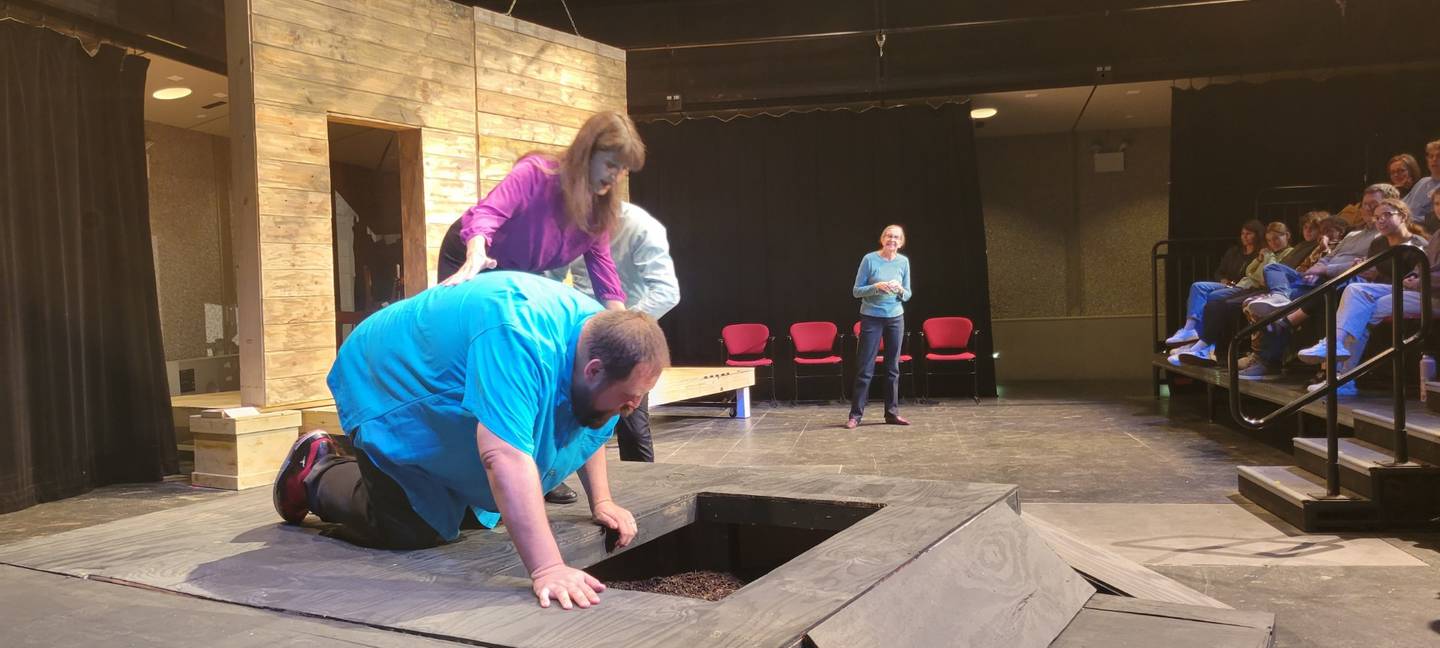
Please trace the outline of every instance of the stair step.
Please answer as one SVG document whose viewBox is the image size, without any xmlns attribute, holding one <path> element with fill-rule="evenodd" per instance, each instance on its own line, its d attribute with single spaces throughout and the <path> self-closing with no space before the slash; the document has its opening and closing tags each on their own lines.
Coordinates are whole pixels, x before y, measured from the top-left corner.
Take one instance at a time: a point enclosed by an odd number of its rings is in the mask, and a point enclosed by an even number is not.
<svg viewBox="0 0 1440 648">
<path fill-rule="evenodd" d="M 1306 532 L 1370 527 L 1377 523 L 1376 508 L 1370 499 L 1350 489 L 1342 488 L 1340 497 L 1335 499 L 1324 498 L 1325 484 L 1322 478 L 1295 466 L 1239 466 L 1238 471 L 1239 489 L 1242 495 Z"/>
<path fill-rule="evenodd" d="M 1420 461 L 1435 465 L 1440 465 L 1440 425 L 1428 420 L 1418 421 L 1413 417 L 1407 417 L 1406 425 L 1407 441 L 1412 461 Z M 1368 410 L 1355 410 L 1354 415 L 1354 428 L 1356 437 L 1385 450 L 1390 450 L 1394 444 L 1393 418 L 1389 413 L 1383 414 Z M 1436 400 L 1440 400 L 1439 393 Z"/>
<path fill-rule="evenodd" d="M 1394 460 L 1389 449 L 1352 437 L 1338 438 L 1339 451 L 1338 463 L 1343 467 L 1367 474 L 1373 468 L 1384 467 Z M 1296 450 L 1307 452 L 1325 459 L 1328 454 L 1328 446 L 1326 438 L 1294 438 L 1293 443 Z"/>
<path fill-rule="evenodd" d="M 1342 488 L 1340 498 L 1335 500 L 1323 499 L 1326 488 L 1324 478 L 1294 466 L 1241 466 L 1237 468 L 1242 475 L 1246 475 L 1258 483 L 1264 483 L 1268 488 L 1295 505 L 1300 505 L 1319 501 L 1332 502 L 1342 502 L 1351 501 L 1361 503 L 1369 503 L 1369 499 L 1362 495 L 1351 490 Z"/>
<path fill-rule="evenodd" d="M 1373 500 L 1378 498 L 1375 489 L 1375 471 L 1394 471 L 1401 468 L 1390 467 L 1391 455 L 1387 449 L 1353 438 L 1343 438 L 1339 440 L 1339 455 L 1335 457 L 1341 469 L 1341 487 L 1347 488 Z M 1292 440 L 1295 445 L 1295 463 L 1315 475 L 1325 475 L 1325 463 L 1330 451 L 1323 438 L 1297 438 Z M 1411 464 L 1411 469 L 1419 466 Z"/>
</svg>

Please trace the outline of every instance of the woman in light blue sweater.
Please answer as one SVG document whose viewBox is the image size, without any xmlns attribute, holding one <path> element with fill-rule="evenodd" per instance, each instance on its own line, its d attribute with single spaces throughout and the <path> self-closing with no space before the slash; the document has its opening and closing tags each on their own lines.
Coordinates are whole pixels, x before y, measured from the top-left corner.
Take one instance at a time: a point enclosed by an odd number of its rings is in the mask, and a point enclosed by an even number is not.
<svg viewBox="0 0 1440 648">
<path fill-rule="evenodd" d="M 904 333 L 903 303 L 912 297 L 908 258 L 898 253 L 905 243 L 904 229 L 898 225 L 889 225 L 881 233 L 879 250 L 865 255 L 860 264 L 852 291 L 853 296 L 860 299 L 861 328 L 858 348 L 856 381 L 852 395 L 852 405 L 845 428 L 854 429 L 860 423 L 868 397 L 870 383 L 874 373 L 876 356 L 883 338 L 885 379 L 885 419 L 888 424 L 910 425 L 899 413 L 899 359 Z"/>
</svg>

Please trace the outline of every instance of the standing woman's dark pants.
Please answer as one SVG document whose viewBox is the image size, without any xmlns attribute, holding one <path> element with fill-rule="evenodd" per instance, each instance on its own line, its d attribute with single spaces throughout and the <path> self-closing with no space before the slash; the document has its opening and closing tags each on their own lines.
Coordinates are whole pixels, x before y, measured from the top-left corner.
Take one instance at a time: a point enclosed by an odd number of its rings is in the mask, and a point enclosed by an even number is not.
<svg viewBox="0 0 1440 648">
<path fill-rule="evenodd" d="M 616 436 L 621 461 L 631 461 L 654 462 L 654 457 L 649 420 L 647 395 L 641 402 L 639 406 L 628 415 L 621 416 L 616 427 Z"/>
<path fill-rule="evenodd" d="M 442 282 L 458 271 L 460 267 L 464 264 L 467 252 L 467 246 L 461 236 L 462 219 L 456 219 L 442 240 L 437 267 L 437 283 Z"/>
<path fill-rule="evenodd" d="M 852 396 L 851 418 L 861 419 L 868 399 L 870 385 L 875 369 L 875 359 L 883 338 L 884 347 L 885 415 L 890 416 L 899 416 L 899 357 L 903 342 L 904 322 L 903 314 L 890 318 L 862 315 L 857 360 L 857 374 Z"/>
</svg>

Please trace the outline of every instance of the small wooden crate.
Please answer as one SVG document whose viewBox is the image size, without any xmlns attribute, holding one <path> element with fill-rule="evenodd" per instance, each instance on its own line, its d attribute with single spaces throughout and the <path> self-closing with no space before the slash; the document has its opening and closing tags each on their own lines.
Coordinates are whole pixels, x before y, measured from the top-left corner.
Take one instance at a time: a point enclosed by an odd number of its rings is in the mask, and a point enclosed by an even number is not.
<svg viewBox="0 0 1440 648">
<path fill-rule="evenodd" d="M 231 490 L 241 490 L 273 484 L 283 459 L 301 432 L 302 416 L 298 410 L 282 410 L 268 413 L 249 412 L 231 416 L 222 411 L 210 411 L 190 417 L 190 428 L 194 438 L 195 460 L 192 485 Z"/>
</svg>

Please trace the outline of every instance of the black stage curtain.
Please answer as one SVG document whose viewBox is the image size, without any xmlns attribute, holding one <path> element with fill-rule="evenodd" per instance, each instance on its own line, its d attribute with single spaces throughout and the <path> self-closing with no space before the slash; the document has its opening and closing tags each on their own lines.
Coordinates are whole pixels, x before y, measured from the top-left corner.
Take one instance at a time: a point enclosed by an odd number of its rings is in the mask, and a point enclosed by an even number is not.
<svg viewBox="0 0 1440 648">
<path fill-rule="evenodd" d="M 1440 72 L 1411 71 L 1396 74 L 1340 77 L 1324 81 L 1294 80 L 1216 85 L 1197 90 L 1172 91 L 1170 230 L 1171 238 L 1237 236 L 1241 222 L 1257 216 L 1256 206 L 1272 188 L 1287 186 L 1330 186 L 1334 190 L 1292 191 L 1292 197 L 1311 198 L 1332 211 L 1358 200 L 1360 191 L 1371 182 L 1389 182 L 1384 163 L 1395 153 L 1412 153 L 1425 175 L 1424 144 L 1440 137 Z"/>
<path fill-rule="evenodd" d="M 11 21 L 0 21 L 0 357 L 0 513 L 78 494 L 107 483 L 153 481 L 178 470 L 161 339 L 149 222 L 143 122 L 143 94 L 148 61 L 107 45 L 90 56 L 76 39 Z"/>
<path fill-rule="evenodd" d="M 979 340 L 981 394 L 995 394 L 985 236 L 973 135 L 968 103 L 855 111 L 839 110 L 768 116 L 647 123 L 639 126 L 649 151 L 646 167 L 631 180 L 633 200 L 666 224 L 683 294 L 680 305 L 662 321 L 678 364 L 714 364 L 723 358 L 717 341 L 723 325 L 738 322 L 765 322 L 777 339 L 776 360 L 790 354 L 784 342 L 790 323 L 811 320 L 834 321 L 847 335 L 858 316 L 858 301 L 850 295 L 861 256 L 877 248 L 882 227 L 897 222 L 906 228 L 915 299 L 906 304 L 906 330 L 918 332 L 925 317 L 966 316 L 984 333 Z M 937 380 L 937 393 L 969 393 L 968 380 Z M 817 382 L 800 386 L 804 397 L 823 397 L 836 391 Z M 781 398 L 789 394 L 790 363 L 781 360 L 778 381 Z M 846 344 L 847 365 L 854 348 Z"/>
</svg>

